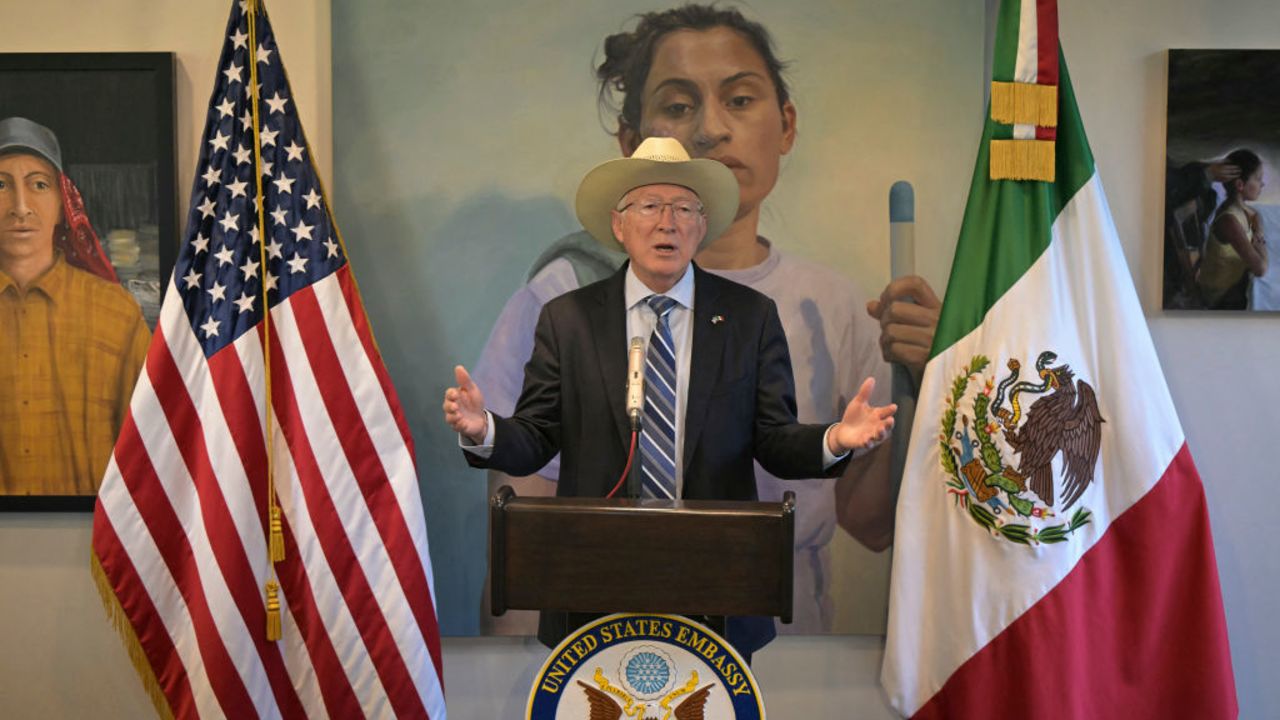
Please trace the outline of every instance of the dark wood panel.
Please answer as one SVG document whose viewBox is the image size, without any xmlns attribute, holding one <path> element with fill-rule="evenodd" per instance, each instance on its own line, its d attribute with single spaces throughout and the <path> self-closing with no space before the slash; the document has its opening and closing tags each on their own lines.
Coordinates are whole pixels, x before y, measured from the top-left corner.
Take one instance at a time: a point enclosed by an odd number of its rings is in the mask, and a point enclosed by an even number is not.
<svg viewBox="0 0 1280 720">
<path fill-rule="evenodd" d="M 652 612 L 713 615 L 777 615 L 789 622 L 791 610 L 794 515 L 794 500 L 772 503 L 565 498 L 519 498 L 502 490 L 493 498 L 491 518 L 491 581 L 495 613 L 515 608 L 585 612 Z"/>
</svg>

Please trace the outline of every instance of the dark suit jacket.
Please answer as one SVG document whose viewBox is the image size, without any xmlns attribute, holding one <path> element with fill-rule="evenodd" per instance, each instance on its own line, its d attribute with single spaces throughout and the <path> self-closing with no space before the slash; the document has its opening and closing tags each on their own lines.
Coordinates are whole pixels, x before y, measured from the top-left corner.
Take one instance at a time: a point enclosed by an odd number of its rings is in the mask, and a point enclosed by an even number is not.
<svg viewBox="0 0 1280 720">
<path fill-rule="evenodd" d="M 793 377 L 787 345 L 774 302 L 757 291 L 690 266 L 695 274 L 691 363 L 683 436 L 683 499 L 756 500 L 753 459 L 778 478 L 802 479 L 839 474 L 844 462 L 824 470 L 821 444 L 827 425 L 797 424 Z M 603 497 L 614 486 L 626 462 L 631 432 L 625 413 L 627 349 L 624 268 L 612 276 L 547 302 L 537 324 L 533 354 L 527 364 L 521 396 L 511 418 L 494 417 L 494 448 L 487 460 L 465 452 L 468 463 L 518 476 L 535 473 L 560 451 L 561 467 L 556 495 L 564 497 Z M 575 623 L 563 614 L 543 614 L 538 637 L 553 647 Z M 747 654 L 773 637 L 771 620 L 765 637 L 728 639 Z M 758 622 L 751 635 L 766 632 Z"/>
</svg>

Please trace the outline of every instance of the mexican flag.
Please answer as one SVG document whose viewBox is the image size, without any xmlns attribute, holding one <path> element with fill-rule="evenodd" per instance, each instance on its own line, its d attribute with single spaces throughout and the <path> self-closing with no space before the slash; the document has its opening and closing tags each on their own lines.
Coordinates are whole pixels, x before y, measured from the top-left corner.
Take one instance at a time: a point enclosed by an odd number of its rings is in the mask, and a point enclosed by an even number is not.
<svg viewBox="0 0 1280 720">
<path fill-rule="evenodd" d="M 1234 718 L 1238 714 L 1224 615 L 1203 488 L 1187 448 L 1119 243 L 1058 46 L 1055 2 L 1003 0 L 998 21 L 992 100 L 937 334 L 921 388 L 897 513 L 888 634 L 882 681 L 893 706 L 905 716 L 920 718 Z"/>
</svg>

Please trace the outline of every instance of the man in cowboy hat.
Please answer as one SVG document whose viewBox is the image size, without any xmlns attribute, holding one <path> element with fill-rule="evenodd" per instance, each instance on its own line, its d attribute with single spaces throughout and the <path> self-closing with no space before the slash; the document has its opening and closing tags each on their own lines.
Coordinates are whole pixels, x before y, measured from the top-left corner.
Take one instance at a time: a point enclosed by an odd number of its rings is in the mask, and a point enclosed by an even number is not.
<svg viewBox="0 0 1280 720">
<path fill-rule="evenodd" d="M 773 302 L 757 291 L 702 271 L 690 261 L 701 244 L 717 236 L 734 220 L 740 190 L 732 171 L 714 160 L 692 160 L 677 139 L 656 137 L 645 140 L 630 157 L 602 163 L 583 177 L 575 207 L 584 228 L 602 242 L 620 242 L 630 261 L 613 276 L 551 300 L 543 309 L 519 402 L 511 418 L 498 417 L 485 410 L 482 392 L 460 365 L 455 370 L 457 385 L 445 391 L 444 419 L 460 434 L 468 463 L 518 476 L 536 472 L 559 450 L 562 458 L 557 496 L 601 497 L 609 493 L 627 461 L 631 430 L 625 407 L 628 337 L 647 341 L 645 408 L 632 494 L 691 499 L 753 500 L 756 496 L 753 459 L 778 477 L 799 479 L 835 475 L 853 452 L 864 452 L 888 437 L 894 406 L 874 408 L 867 403 L 873 381 L 866 381 L 839 421 L 830 425 L 797 424 L 793 381 L 786 340 Z M 746 655 L 772 638 L 773 622 L 755 623 L 737 633 L 731 618 L 727 638 Z M 585 618 L 543 613 L 538 637 L 551 647 Z"/>
<path fill-rule="evenodd" d="M 0 492 L 6 495 L 88 495 L 94 493 L 105 470 L 145 356 L 150 334 L 136 300 L 119 285 L 88 221 L 78 191 L 63 171 L 60 145 L 52 131 L 25 118 L 0 119 Z"/>
</svg>

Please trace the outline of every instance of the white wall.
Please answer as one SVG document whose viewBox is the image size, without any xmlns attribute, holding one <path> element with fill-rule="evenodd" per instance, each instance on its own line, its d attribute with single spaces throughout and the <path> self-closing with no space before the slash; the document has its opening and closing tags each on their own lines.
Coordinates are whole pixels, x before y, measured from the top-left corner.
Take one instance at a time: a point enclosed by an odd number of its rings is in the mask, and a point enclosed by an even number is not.
<svg viewBox="0 0 1280 720">
<path fill-rule="evenodd" d="M 1122 4 L 1098 0 L 1071 0 L 1060 7 L 1062 35 L 1083 116 L 1131 268 L 1148 313 L 1157 348 L 1209 496 L 1243 718 L 1276 717 L 1280 695 L 1280 625 L 1273 616 L 1280 587 L 1280 554 L 1274 553 L 1272 492 L 1280 479 L 1270 448 L 1280 429 L 1280 317 L 1167 315 L 1159 310 L 1164 125 L 1165 49 L 1173 47 L 1280 47 L 1280 6 L 1272 0 L 1239 0 L 1228 5 L 1207 0 L 1135 0 Z M 88 573 L 89 516 L 85 515 L 9 515 L 0 515 L 0 708 L 6 718 L 147 717 L 151 710 L 123 650 L 105 620 Z M 6 33 L 2 51 L 178 50 L 179 56 L 180 197 L 189 189 L 197 137 L 229 3 L 125 0 L 99 2 L 0 0 L 0 17 L 43 32 Z M 869 638 L 787 638 L 756 656 L 757 673 L 774 718 L 886 718 L 876 687 L 880 642 Z M 541 654 L 535 646 L 514 639 L 446 639 L 445 678 L 454 719 L 516 717 Z M 329 162 L 329 2 L 275 0 L 270 9 L 304 119 L 327 177 Z"/>
<path fill-rule="evenodd" d="M 1280 585 L 1280 555 L 1270 534 L 1276 525 L 1271 497 L 1280 482 L 1273 451 L 1280 433 L 1280 315 L 1261 316 L 1166 313 L 1160 309 L 1165 152 L 1166 50 L 1171 48 L 1280 49 L 1280 4 L 1272 0 L 1238 0 L 1229 4 L 1207 0 L 1074 0 L 1060 3 L 1061 34 L 1084 123 L 1177 410 L 1208 494 L 1242 718 L 1280 718 L 1280 625 L 1275 616 Z M 1270 183 L 1278 182 L 1280 168 L 1267 168 Z"/>
<path fill-rule="evenodd" d="M 0 514 L 0 715 L 6 719 L 45 718 L 144 718 L 155 714 L 114 631 L 108 623 L 89 572 L 91 518 L 89 514 L 8 514 Z M 177 52 L 176 82 L 179 217 L 185 217 L 199 143 L 232 0 L 43 0 L 0 0 L 0 52 L 121 52 L 166 51 Z M 304 124 L 325 183 L 332 178 L 332 121 L 329 0 L 271 0 L 268 8 Z M 0 97 L 0 117 L 4 117 L 4 99 Z"/>
</svg>

